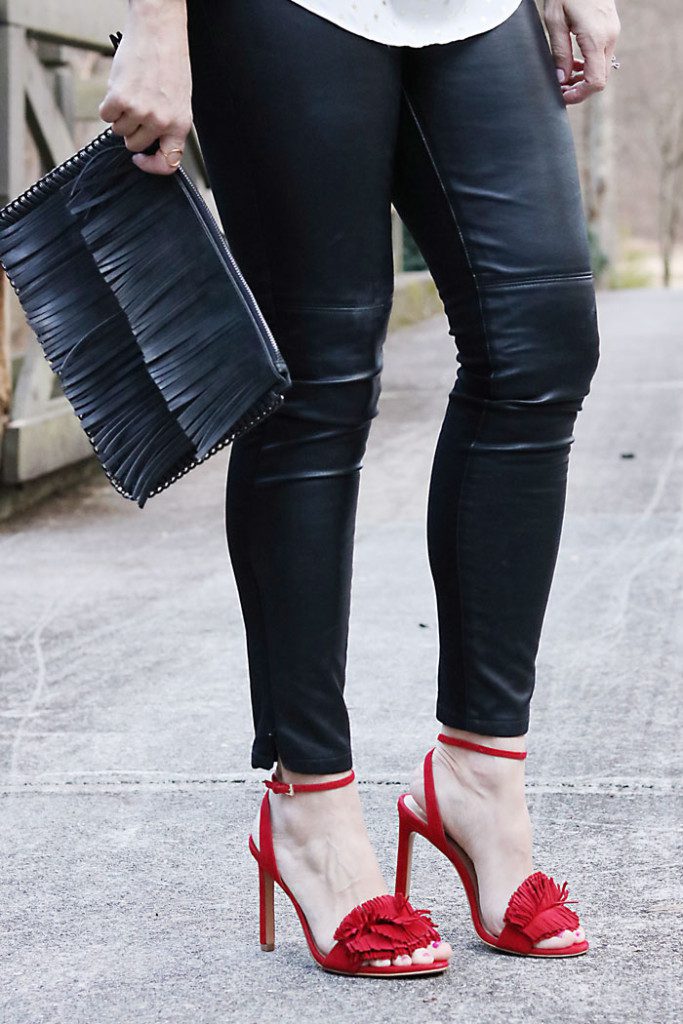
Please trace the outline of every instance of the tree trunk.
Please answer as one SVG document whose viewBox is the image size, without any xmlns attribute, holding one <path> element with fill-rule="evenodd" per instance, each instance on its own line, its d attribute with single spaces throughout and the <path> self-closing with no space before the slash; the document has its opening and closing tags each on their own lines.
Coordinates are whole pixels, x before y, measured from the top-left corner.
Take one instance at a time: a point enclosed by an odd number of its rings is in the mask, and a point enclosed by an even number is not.
<svg viewBox="0 0 683 1024">
<path fill-rule="evenodd" d="M 597 268 L 599 279 L 616 264 L 617 253 L 617 241 L 614 184 L 615 177 L 613 107 L 614 90 L 608 89 L 600 93 L 593 95 L 586 104 L 583 114 L 584 194 L 588 226 L 596 238 L 602 258 Z"/>
</svg>

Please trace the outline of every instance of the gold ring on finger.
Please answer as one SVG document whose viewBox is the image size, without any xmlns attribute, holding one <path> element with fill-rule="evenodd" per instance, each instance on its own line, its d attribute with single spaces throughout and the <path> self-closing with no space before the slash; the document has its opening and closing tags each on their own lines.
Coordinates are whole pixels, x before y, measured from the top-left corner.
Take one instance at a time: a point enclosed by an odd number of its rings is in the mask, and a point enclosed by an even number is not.
<svg viewBox="0 0 683 1024">
<path fill-rule="evenodd" d="M 162 146 L 158 146 L 163 154 L 167 164 L 175 170 L 178 167 L 180 167 L 180 162 L 182 159 L 182 150 L 168 150 L 170 151 L 162 150 Z M 179 152 L 180 155 L 177 161 L 170 160 L 171 154 Z"/>
</svg>

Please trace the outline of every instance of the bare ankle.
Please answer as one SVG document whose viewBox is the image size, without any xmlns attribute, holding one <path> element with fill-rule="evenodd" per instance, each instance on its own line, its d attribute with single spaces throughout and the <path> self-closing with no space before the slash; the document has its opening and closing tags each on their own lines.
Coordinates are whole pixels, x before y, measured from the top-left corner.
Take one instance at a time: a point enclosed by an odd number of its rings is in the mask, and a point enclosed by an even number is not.
<svg viewBox="0 0 683 1024">
<path fill-rule="evenodd" d="M 457 781 L 471 789 L 481 790 L 491 794 L 498 790 L 509 792 L 515 788 L 523 790 L 525 774 L 525 760 L 493 756 L 477 750 L 456 746 L 443 742 L 438 742 L 434 754 L 435 764 L 452 774 Z M 525 737 L 502 737 L 485 736 L 454 729 L 443 729 L 445 735 L 465 740 L 469 743 L 494 749 L 509 750 L 520 752 L 525 751 Z"/>
<path fill-rule="evenodd" d="M 275 770 L 276 777 L 283 782 L 297 784 L 316 784 L 333 781 L 345 778 L 350 774 L 351 769 L 342 772 L 323 774 L 304 773 L 290 770 L 279 760 Z"/>
<path fill-rule="evenodd" d="M 471 743 L 496 749 L 522 752 L 526 750 L 526 734 L 515 736 L 497 736 L 481 734 L 447 726 L 439 726 L 441 732 L 445 735 Z"/>
</svg>

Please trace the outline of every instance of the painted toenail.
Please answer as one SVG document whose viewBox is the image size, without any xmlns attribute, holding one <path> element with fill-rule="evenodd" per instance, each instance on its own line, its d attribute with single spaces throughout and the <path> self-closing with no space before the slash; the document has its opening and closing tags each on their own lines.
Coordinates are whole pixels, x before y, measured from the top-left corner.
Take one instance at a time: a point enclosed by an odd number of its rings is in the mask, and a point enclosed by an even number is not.
<svg viewBox="0 0 683 1024">
<path fill-rule="evenodd" d="M 447 960 L 451 958 L 453 954 L 452 948 L 448 942 L 441 940 L 436 946 L 434 953 L 435 959 L 443 960 Z"/>
<path fill-rule="evenodd" d="M 414 963 L 434 963 L 434 952 L 428 948 L 419 948 L 414 951 L 412 958 Z"/>
</svg>

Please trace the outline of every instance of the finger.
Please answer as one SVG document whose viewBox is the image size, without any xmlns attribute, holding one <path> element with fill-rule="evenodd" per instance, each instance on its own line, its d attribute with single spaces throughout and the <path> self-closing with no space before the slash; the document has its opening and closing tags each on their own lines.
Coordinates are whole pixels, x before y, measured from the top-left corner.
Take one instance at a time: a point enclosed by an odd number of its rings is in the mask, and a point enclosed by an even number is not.
<svg viewBox="0 0 683 1024">
<path fill-rule="evenodd" d="M 584 58 L 584 80 L 590 91 L 596 92 L 604 89 L 606 82 L 606 57 L 604 44 L 597 44 L 592 38 L 577 34 L 577 41 Z"/>
<path fill-rule="evenodd" d="M 132 133 L 125 135 L 125 144 L 127 148 L 133 152 L 141 152 L 149 147 L 158 137 L 158 131 L 151 127 L 140 124 Z"/>
<path fill-rule="evenodd" d="M 574 68 L 568 80 L 560 86 L 563 96 L 569 88 L 572 88 L 585 79 L 583 69 L 585 63 L 581 60 L 575 58 L 573 62 Z"/>
<path fill-rule="evenodd" d="M 576 85 L 572 85 L 562 89 L 562 93 L 565 103 L 570 104 L 574 104 L 582 102 L 595 93 L 595 89 L 584 81 L 580 81 Z"/>
<path fill-rule="evenodd" d="M 127 136 L 132 135 L 141 125 L 140 119 L 125 110 L 111 125 L 113 132 L 118 135 Z"/>
<path fill-rule="evenodd" d="M 175 172 L 176 168 L 171 168 L 166 159 L 160 151 L 158 151 L 152 155 L 141 153 L 134 153 L 132 157 L 132 161 L 137 167 L 146 172 L 161 175 L 169 175 Z"/>
<path fill-rule="evenodd" d="M 584 75 L 583 71 L 573 71 L 570 77 L 568 82 L 564 82 L 559 88 L 564 92 L 572 86 L 584 81 Z"/>
<path fill-rule="evenodd" d="M 143 170 L 153 173 L 162 174 L 170 174 L 176 171 L 178 163 L 182 158 L 184 147 L 184 139 L 180 139 L 176 136 L 165 135 L 159 139 L 159 149 L 152 155 L 137 153 L 132 158 L 134 163 Z"/>
<path fill-rule="evenodd" d="M 546 20 L 550 46 L 560 82 L 564 82 L 569 78 L 573 65 L 573 52 L 570 31 L 563 13 L 551 16 L 547 15 Z"/>
<path fill-rule="evenodd" d="M 107 92 L 104 98 L 98 106 L 98 112 L 102 120 L 108 122 L 116 121 L 124 112 L 125 108 L 121 101 L 113 94 Z"/>
<path fill-rule="evenodd" d="M 169 175 L 174 172 L 160 154 L 148 155 L 137 153 L 132 156 L 132 162 L 141 170 L 147 173 L 159 175 Z"/>
<path fill-rule="evenodd" d="M 578 75 L 582 75 L 584 67 L 584 62 L 575 58 L 573 61 L 573 65 L 571 73 L 569 77 L 562 85 L 566 85 L 568 81 L 572 78 L 574 78 Z"/>
<path fill-rule="evenodd" d="M 178 165 L 183 158 L 185 146 L 185 138 L 176 134 L 160 136 L 159 143 L 159 152 L 163 157 L 165 153 L 169 165 Z"/>
</svg>

